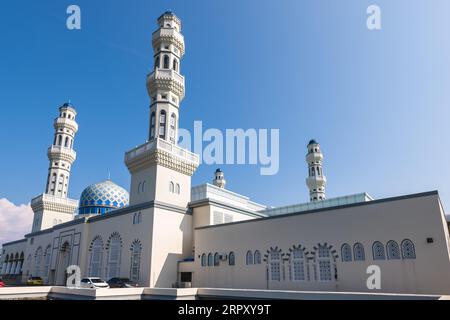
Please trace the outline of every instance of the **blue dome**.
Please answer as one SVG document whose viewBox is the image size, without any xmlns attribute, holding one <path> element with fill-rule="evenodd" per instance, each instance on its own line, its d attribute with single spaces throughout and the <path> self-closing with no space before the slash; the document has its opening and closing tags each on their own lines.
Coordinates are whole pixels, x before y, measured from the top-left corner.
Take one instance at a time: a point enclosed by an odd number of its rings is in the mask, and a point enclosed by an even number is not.
<svg viewBox="0 0 450 320">
<path fill-rule="evenodd" d="M 108 180 L 101 183 L 95 184 L 88 187 L 82 192 L 79 205 L 79 214 L 105 214 L 114 209 L 121 208 L 129 205 L 129 193 L 123 188 Z"/>
</svg>

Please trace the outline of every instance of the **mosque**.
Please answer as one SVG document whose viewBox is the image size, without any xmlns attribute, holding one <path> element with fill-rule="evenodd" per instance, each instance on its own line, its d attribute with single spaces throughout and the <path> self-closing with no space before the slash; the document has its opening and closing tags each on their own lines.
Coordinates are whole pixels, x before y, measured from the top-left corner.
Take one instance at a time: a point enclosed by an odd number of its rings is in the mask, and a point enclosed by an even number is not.
<svg viewBox="0 0 450 320">
<path fill-rule="evenodd" d="M 166 12 L 158 18 L 158 28 L 152 35 L 154 54 L 154 70 L 146 77 L 150 101 L 148 142 L 127 152 L 124 159 L 131 176 L 130 193 L 110 180 L 86 187 L 79 200 L 68 199 L 70 174 L 77 155 L 74 149 L 74 142 L 78 127 L 75 108 L 69 102 L 59 108 L 59 114 L 54 123 L 54 141 L 48 150 L 49 166 L 45 193 L 31 200 L 34 217 L 32 231 L 22 239 L 4 244 L 0 266 L 0 276 L 7 281 L 24 283 L 29 276 L 41 277 L 47 285 L 66 285 L 66 268 L 71 265 L 80 266 L 83 276 L 101 277 L 107 280 L 114 277 L 127 277 L 141 286 L 163 288 L 192 287 L 310 291 L 364 292 L 375 290 L 368 285 L 368 266 L 379 266 L 381 285 L 376 292 L 450 294 L 450 241 L 443 208 L 437 191 L 376 200 L 365 193 L 326 199 L 326 180 L 323 170 L 323 154 L 319 143 L 311 139 L 306 148 L 307 177 L 305 181 L 311 195 L 306 203 L 275 208 L 253 202 L 249 197 L 227 190 L 224 172 L 219 169 L 215 172 L 213 182 L 191 187 L 191 178 L 199 164 L 199 156 L 177 145 L 179 108 L 185 94 L 185 80 L 180 71 L 181 60 L 185 52 L 181 20 L 171 12 Z"/>
</svg>

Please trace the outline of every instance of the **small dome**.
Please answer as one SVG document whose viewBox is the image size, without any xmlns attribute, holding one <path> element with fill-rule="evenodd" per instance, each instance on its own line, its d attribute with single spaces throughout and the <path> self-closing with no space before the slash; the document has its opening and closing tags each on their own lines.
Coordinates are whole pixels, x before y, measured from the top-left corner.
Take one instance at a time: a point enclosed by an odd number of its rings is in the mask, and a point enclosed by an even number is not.
<svg viewBox="0 0 450 320">
<path fill-rule="evenodd" d="M 104 214 L 113 209 L 121 208 L 129 205 L 129 193 L 123 188 L 109 180 L 87 187 L 81 194 L 79 206 L 79 214 Z"/>
<path fill-rule="evenodd" d="M 308 146 L 314 144 L 319 144 L 313 139 L 312 140 L 311 139 L 309 143 Z"/>
<path fill-rule="evenodd" d="M 222 173 L 222 171 L 219 167 L 216 171 L 216 173 Z"/>
</svg>

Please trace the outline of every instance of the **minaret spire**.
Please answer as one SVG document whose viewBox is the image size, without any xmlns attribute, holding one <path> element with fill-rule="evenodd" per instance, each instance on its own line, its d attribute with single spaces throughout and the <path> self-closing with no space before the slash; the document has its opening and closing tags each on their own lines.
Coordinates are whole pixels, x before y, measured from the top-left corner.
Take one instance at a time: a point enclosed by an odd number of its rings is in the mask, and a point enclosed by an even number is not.
<svg viewBox="0 0 450 320">
<path fill-rule="evenodd" d="M 320 148 L 320 144 L 315 141 L 316 140 L 311 140 L 307 146 L 308 150 L 306 157 L 306 161 L 308 165 L 308 178 L 306 179 L 306 183 L 309 189 L 310 197 L 310 202 L 325 200 L 326 198 L 325 192 L 326 178 L 323 173 L 323 169 L 322 165 L 323 159 L 323 155 Z"/>
<path fill-rule="evenodd" d="M 152 73 L 148 75 L 147 82 L 147 87 L 151 102 L 150 109 L 150 118 L 149 141 L 159 138 L 173 144 L 177 144 L 179 105 L 184 98 L 185 90 L 185 80 L 180 71 L 180 63 L 185 51 L 184 38 L 181 32 L 181 22 L 179 18 L 170 11 L 167 11 L 158 18 L 159 29 L 153 33 L 152 43 L 154 51 L 154 69 Z"/>
<path fill-rule="evenodd" d="M 46 194 L 62 198 L 67 198 L 68 194 L 69 182 L 70 174 L 72 165 L 76 159 L 76 153 L 73 148 L 75 136 L 78 130 L 78 125 L 75 120 L 77 114 L 75 109 L 68 103 L 66 103 L 59 108 L 59 116 L 55 119 L 54 124 L 55 131 L 53 144 L 48 150 L 48 158 L 50 162 L 49 167 L 49 172 L 47 181 Z"/>
</svg>

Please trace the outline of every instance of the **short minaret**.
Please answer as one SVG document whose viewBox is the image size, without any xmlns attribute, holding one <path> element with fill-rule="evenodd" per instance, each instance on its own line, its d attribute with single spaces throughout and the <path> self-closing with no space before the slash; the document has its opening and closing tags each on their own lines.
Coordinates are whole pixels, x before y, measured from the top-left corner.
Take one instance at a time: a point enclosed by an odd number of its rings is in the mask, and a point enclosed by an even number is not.
<svg viewBox="0 0 450 320">
<path fill-rule="evenodd" d="M 55 119 L 54 124 L 55 132 L 52 146 L 49 147 L 47 155 L 50 162 L 45 193 L 33 199 L 31 204 L 34 214 L 34 219 L 32 228 L 32 232 L 38 231 L 50 228 L 57 224 L 69 221 L 73 219 L 73 214 L 76 210 L 78 204 L 76 200 L 68 199 L 68 192 L 71 168 L 76 158 L 76 153 L 73 149 L 75 136 L 78 130 L 78 125 L 75 120 L 77 114 L 75 110 L 69 103 L 66 103 L 59 108 L 59 116 Z"/>
<path fill-rule="evenodd" d="M 219 168 L 220 169 L 217 169 L 215 173 L 215 177 L 213 181 L 213 185 L 214 185 L 220 188 L 225 189 L 226 184 L 226 180 L 225 180 L 223 171 Z"/>
<path fill-rule="evenodd" d="M 323 173 L 323 169 L 322 165 L 323 159 L 323 155 L 321 151 L 320 146 L 315 140 L 311 140 L 307 146 L 308 150 L 306 157 L 306 161 L 308 165 L 308 178 L 306 179 L 306 183 L 309 189 L 310 197 L 310 201 L 316 201 L 325 200 L 326 198 L 325 192 L 326 178 Z"/>
</svg>

